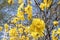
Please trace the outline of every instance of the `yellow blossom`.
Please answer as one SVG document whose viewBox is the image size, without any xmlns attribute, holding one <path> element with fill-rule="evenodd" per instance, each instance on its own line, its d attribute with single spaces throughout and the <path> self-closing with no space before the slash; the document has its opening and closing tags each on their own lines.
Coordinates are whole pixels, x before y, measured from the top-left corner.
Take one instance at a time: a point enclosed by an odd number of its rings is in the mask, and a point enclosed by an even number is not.
<svg viewBox="0 0 60 40">
<path fill-rule="evenodd" d="M 52 30 L 52 40 L 58 40 L 58 38 L 59 37 L 55 36 L 56 32 L 56 30 Z"/>
<path fill-rule="evenodd" d="M 60 29 L 59 27 L 56 33 L 57 35 L 58 33 L 60 37 Z"/>
<path fill-rule="evenodd" d="M 26 27 L 21 24 L 16 24 L 16 27 L 26 29 L 24 28 Z"/>
<path fill-rule="evenodd" d="M 43 34 L 43 33 L 45 29 L 45 24 L 43 20 L 38 18 L 34 18 L 36 19 L 33 19 L 32 24 L 30 26 L 30 32 L 37 32 L 42 38 Z M 42 33 L 42 37 L 41 35 Z"/>
<path fill-rule="evenodd" d="M 25 30 L 24 31 L 26 34 L 29 33 L 29 27 L 25 27 Z"/>
<path fill-rule="evenodd" d="M 24 20 L 24 13 L 25 12 L 21 11 L 21 7 L 23 10 L 23 5 L 25 4 L 21 4 L 18 8 L 16 16 L 21 20 Z"/>
<path fill-rule="evenodd" d="M 14 2 L 14 0 L 8 0 L 9 5 L 10 4 L 13 4 Z"/>
<path fill-rule="evenodd" d="M 7 29 L 8 29 L 9 25 L 6 23 L 5 25 L 4 23 L 4 28 Z"/>
<path fill-rule="evenodd" d="M 20 11 L 15 15 L 21 20 L 24 20 L 24 12 Z"/>
<path fill-rule="evenodd" d="M 18 30 L 20 34 L 21 33 L 22 35 L 23 31 L 23 28 L 19 28 Z"/>
<path fill-rule="evenodd" d="M 19 4 L 23 3 L 23 0 L 18 0 L 18 2 Z"/>
<path fill-rule="evenodd" d="M 52 0 L 43 0 L 43 3 L 40 4 L 41 11 L 42 10 L 46 9 L 44 8 L 48 9 L 52 3 Z"/>
<path fill-rule="evenodd" d="M 58 40 L 58 37 L 53 36 L 52 39 L 53 40 Z"/>
<path fill-rule="evenodd" d="M 38 37 L 38 33 L 36 32 L 32 32 L 31 35 L 33 38 L 37 38 Z"/>
<path fill-rule="evenodd" d="M 53 21 L 53 25 L 56 26 L 58 25 L 58 21 Z"/>
<path fill-rule="evenodd" d="M 31 7 L 28 3 L 27 7 L 25 7 L 25 11 L 28 15 L 28 19 L 29 21 L 32 17 L 32 5 Z"/>
<path fill-rule="evenodd" d="M 24 38 L 27 40 L 29 40 L 29 37 Z"/>
<path fill-rule="evenodd" d="M 9 26 L 6 22 L 6 24 L 4 24 L 5 32 L 8 32 L 9 28 Z"/>
<path fill-rule="evenodd" d="M 18 36 L 18 33 L 16 28 L 13 28 L 9 30 L 9 36 L 16 37 L 14 36 Z"/>
<path fill-rule="evenodd" d="M 40 5 L 41 10 L 44 10 L 45 9 L 45 5 L 46 4 L 42 3 Z"/>
<path fill-rule="evenodd" d="M 11 23 L 17 23 L 20 19 L 18 17 L 14 17 L 12 21 L 11 19 Z"/>
<path fill-rule="evenodd" d="M 25 35 L 22 35 L 21 40 L 25 40 Z"/>
<path fill-rule="evenodd" d="M 23 3 L 19 5 L 17 12 L 22 11 L 20 10 L 24 8 L 24 3 Z"/>
<path fill-rule="evenodd" d="M 52 1 L 53 0 L 45 0 L 43 1 L 44 3 L 46 8 L 47 8 L 51 5 Z"/>
<path fill-rule="evenodd" d="M 1 25 L 0 27 L 0 31 L 2 31 L 3 27 Z"/>
<path fill-rule="evenodd" d="M 18 40 L 18 37 L 10 37 L 10 40 Z"/>
<path fill-rule="evenodd" d="M 56 4 L 60 4 L 60 0 L 59 2 Z"/>
<path fill-rule="evenodd" d="M 57 30 L 52 30 L 52 37 L 55 35 L 56 31 Z"/>
</svg>

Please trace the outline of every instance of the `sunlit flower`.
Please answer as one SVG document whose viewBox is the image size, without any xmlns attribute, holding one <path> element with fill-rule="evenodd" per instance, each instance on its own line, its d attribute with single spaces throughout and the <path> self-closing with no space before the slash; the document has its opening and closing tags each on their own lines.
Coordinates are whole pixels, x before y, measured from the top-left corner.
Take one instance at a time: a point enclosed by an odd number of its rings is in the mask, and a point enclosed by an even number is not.
<svg viewBox="0 0 60 40">
<path fill-rule="evenodd" d="M 25 37 L 26 40 L 29 40 L 29 37 Z"/>
<path fill-rule="evenodd" d="M 35 18 L 35 20 L 34 18 L 30 27 L 30 32 L 37 32 L 42 38 L 41 34 L 42 36 L 45 29 L 45 25 L 44 21 L 38 18 Z"/>
<path fill-rule="evenodd" d="M 25 35 L 22 35 L 21 40 L 25 40 Z"/>
<path fill-rule="evenodd" d="M 18 36 L 18 33 L 16 28 L 13 28 L 9 30 L 9 36 L 13 37 Z"/>
<path fill-rule="evenodd" d="M 23 3 L 19 5 L 17 12 L 22 11 L 20 10 L 24 8 L 24 3 Z"/>
<path fill-rule="evenodd" d="M 58 37 L 54 36 L 53 35 L 52 40 L 58 40 Z"/>
<path fill-rule="evenodd" d="M 41 10 L 44 10 L 45 9 L 45 5 L 46 4 L 42 3 L 40 5 Z"/>
<path fill-rule="evenodd" d="M 18 17 L 14 17 L 12 21 L 11 19 L 11 23 L 17 23 L 20 19 Z"/>
<path fill-rule="evenodd" d="M 57 35 L 58 33 L 60 37 L 60 29 L 59 27 L 56 33 Z"/>
<path fill-rule="evenodd" d="M 0 31 L 2 31 L 3 27 L 1 25 L 0 27 Z"/>
<path fill-rule="evenodd" d="M 9 25 L 6 23 L 5 25 L 4 23 L 4 28 L 7 29 L 8 29 Z"/>
<path fill-rule="evenodd" d="M 17 11 L 19 12 L 15 15 L 21 20 L 24 20 L 24 12 L 20 11 Z"/>
<path fill-rule="evenodd" d="M 57 30 L 52 30 L 52 37 L 55 35 L 56 31 Z"/>
<path fill-rule="evenodd" d="M 52 0 L 43 0 L 43 4 L 42 2 L 40 5 L 41 10 L 48 9 L 52 3 Z"/>
<path fill-rule="evenodd" d="M 58 21 L 53 21 L 53 25 L 56 26 L 58 25 Z"/>
<path fill-rule="evenodd" d="M 10 37 L 10 40 L 18 40 L 18 37 Z"/>
<path fill-rule="evenodd" d="M 18 28 L 19 33 L 22 34 L 23 34 L 23 28 Z"/>
<path fill-rule="evenodd" d="M 31 7 L 28 3 L 27 7 L 25 7 L 25 11 L 28 15 L 28 16 L 29 21 L 32 17 L 32 5 Z"/>
<path fill-rule="evenodd" d="M 38 38 L 39 36 L 40 35 L 36 32 L 31 32 L 31 36 L 34 38 Z"/>
<path fill-rule="evenodd" d="M 59 2 L 56 4 L 60 4 L 60 0 Z"/>
<path fill-rule="evenodd" d="M 8 0 L 9 5 L 10 4 L 13 4 L 14 2 L 14 0 Z"/>
<path fill-rule="evenodd" d="M 25 27 L 24 33 L 25 32 L 27 35 L 29 32 L 29 27 Z"/>
<path fill-rule="evenodd" d="M 18 0 L 18 2 L 19 4 L 23 3 L 23 0 Z"/>
<path fill-rule="evenodd" d="M 56 30 L 52 30 L 52 40 L 58 40 L 58 38 L 59 37 L 55 36 L 56 32 Z"/>
<path fill-rule="evenodd" d="M 5 32 L 8 32 L 9 28 L 9 26 L 6 22 L 6 24 L 4 24 Z"/>
</svg>

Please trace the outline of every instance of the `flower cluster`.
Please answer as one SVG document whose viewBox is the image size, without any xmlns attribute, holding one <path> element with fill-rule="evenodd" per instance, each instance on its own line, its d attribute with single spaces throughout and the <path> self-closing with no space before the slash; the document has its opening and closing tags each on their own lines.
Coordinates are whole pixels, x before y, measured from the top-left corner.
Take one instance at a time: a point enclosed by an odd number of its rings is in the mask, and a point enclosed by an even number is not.
<svg viewBox="0 0 60 40">
<path fill-rule="evenodd" d="M 35 37 L 40 36 L 41 37 L 45 35 L 43 34 L 45 29 L 45 25 L 44 21 L 38 18 L 34 18 L 31 25 L 30 26 L 30 31 L 32 36 Z"/>
<path fill-rule="evenodd" d="M 44 10 L 46 8 L 50 7 L 50 6 L 52 2 L 52 0 L 43 0 L 43 4 L 42 2 L 40 5 L 41 10 Z"/>
</svg>

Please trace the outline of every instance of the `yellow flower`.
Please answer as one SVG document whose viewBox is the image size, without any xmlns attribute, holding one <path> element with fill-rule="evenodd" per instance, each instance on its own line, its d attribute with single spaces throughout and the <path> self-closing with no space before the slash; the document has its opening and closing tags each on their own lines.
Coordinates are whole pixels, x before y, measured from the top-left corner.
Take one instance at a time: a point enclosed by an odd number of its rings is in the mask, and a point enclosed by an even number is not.
<svg viewBox="0 0 60 40">
<path fill-rule="evenodd" d="M 43 0 L 44 3 L 47 3 L 49 1 L 47 0 Z"/>
<path fill-rule="evenodd" d="M 26 27 L 21 24 L 16 24 L 15 23 L 16 27 L 26 29 L 24 28 Z"/>
<path fill-rule="evenodd" d="M 19 4 L 23 3 L 23 0 L 18 0 L 18 2 Z"/>
<path fill-rule="evenodd" d="M 58 21 L 53 21 L 53 25 L 56 26 L 58 25 Z"/>
<path fill-rule="evenodd" d="M 25 40 L 25 35 L 22 35 L 21 40 Z"/>
<path fill-rule="evenodd" d="M 38 38 L 39 36 L 40 35 L 36 32 L 31 32 L 31 36 L 34 38 Z"/>
<path fill-rule="evenodd" d="M 9 25 L 6 23 L 5 25 L 4 23 L 4 28 L 7 29 L 8 29 Z"/>
<path fill-rule="evenodd" d="M 45 29 L 45 25 L 44 21 L 38 18 L 34 18 L 36 19 L 33 19 L 32 24 L 30 26 L 30 32 L 37 32 L 40 36 L 42 34 L 43 35 L 43 33 Z M 42 36 L 41 36 L 41 37 L 42 37 Z"/>
<path fill-rule="evenodd" d="M 19 16 L 24 15 L 24 12 L 20 11 L 18 11 L 16 15 L 17 17 L 21 17 Z"/>
<path fill-rule="evenodd" d="M 45 9 L 45 5 L 46 4 L 42 3 L 40 5 L 41 10 L 44 10 Z"/>
<path fill-rule="evenodd" d="M 57 30 L 52 30 L 52 37 L 55 35 L 56 31 Z"/>
<path fill-rule="evenodd" d="M 25 7 L 25 11 L 28 15 L 28 19 L 29 21 L 32 17 L 32 5 L 31 7 L 28 3 L 27 7 Z"/>
<path fill-rule="evenodd" d="M 2 31 L 3 27 L 1 25 L 0 27 L 0 31 Z"/>
<path fill-rule="evenodd" d="M 52 40 L 58 40 L 58 37 L 54 35 L 57 33 L 56 30 L 52 30 Z"/>
<path fill-rule="evenodd" d="M 9 26 L 6 22 L 6 24 L 4 24 L 5 32 L 8 32 L 9 28 Z"/>
<path fill-rule="evenodd" d="M 24 12 L 21 11 L 21 7 L 19 7 L 16 15 L 20 20 L 24 20 Z"/>
<path fill-rule="evenodd" d="M 14 17 L 12 21 L 11 19 L 11 23 L 17 23 L 20 19 L 18 17 Z"/>
<path fill-rule="evenodd" d="M 60 4 L 60 0 L 59 2 L 56 4 Z"/>
<path fill-rule="evenodd" d="M 53 40 L 58 40 L 58 37 L 53 36 L 52 39 Z"/>
<path fill-rule="evenodd" d="M 26 37 L 26 40 L 29 40 L 29 37 Z"/>
<path fill-rule="evenodd" d="M 26 34 L 29 33 L 29 27 L 25 27 L 25 30 L 24 31 Z"/>
<path fill-rule="evenodd" d="M 9 36 L 14 37 L 18 36 L 18 33 L 16 28 L 13 28 L 9 30 Z"/>
<path fill-rule="evenodd" d="M 31 7 L 28 3 L 27 7 L 25 7 L 25 11 L 27 14 L 32 13 L 32 5 Z"/>
<path fill-rule="evenodd" d="M 18 40 L 18 37 L 10 37 L 10 40 Z"/>
<path fill-rule="evenodd" d="M 14 2 L 14 0 L 8 0 L 9 5 L 10 4 L 13 4 Z"/>
<path fill-rule="evenodd" d="M 60 29 L 59 27 L 56 33 L 57 34 L 59 34 L 60 36 Z"/>
<path fill-rule="evenodd" d="M 23 34 L 23 28 L 20 28 L 18 29 L 19 33 Z"/>
<path fill-rule="evenodd" d="M 24 8 L 24 3 L 23 3 L 19 5 L 17 12 L 22 11 L 20 10 Z"/>
<path fill-rule="evenodd" d="M 43 0 L 43 3 L 40 4 L 41 11 L 42 10 L 46 9 L 44 8 L 48 9 L 48 6 L 49 8 L 52 2 L 52 0 Z"/>
</svg>

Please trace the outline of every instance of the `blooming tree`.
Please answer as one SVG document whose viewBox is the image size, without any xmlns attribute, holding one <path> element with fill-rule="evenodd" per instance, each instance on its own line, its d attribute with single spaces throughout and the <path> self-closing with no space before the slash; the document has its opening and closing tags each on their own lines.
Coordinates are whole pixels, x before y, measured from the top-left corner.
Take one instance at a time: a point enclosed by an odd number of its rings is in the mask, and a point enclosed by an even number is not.
<svg viewBox="0 0 60 40">
<path fill-rule="evenodd" d="M 3 32 L 4 35 L 3 35 L 1 40 L 59 40 L 60 38 L 60 30 L 59 25 L 60 27 L 59 23 L 60 25 L 59 21 L 60 23 L 60 10 L 59 12 L 60 8 L 60 0 L 5 0 L 4 3 L 4 4 L 1 4 L 1 7 L 3 7 L 2 8 L 1 8 L 0 9 L 2 9 L 3 8 L 5 7 L 4 6 L 9 5 L 7 6 L 10 7 L 14 5 L 16 5 L 12 8 L 17 10 L 16 11 L 15 13 L 17 13 L 13 15 L 9 15 L 8 18 L 5 18 L 6 19 L 8 20 L 5 22 L 1 23 L 2 25 L 0 27 L 0 32 Z M 8 10 L 7 12 L 10 13 L 8 12 L 9 10 L 9 9 L 5 9 Z M 4 20 L 4 17 L 2 16 L 3 18 Z M 13 9 L 12 11 L 14 12 Z M 16 7 L 18 8 L 15 8 Z"/>
</svg>

